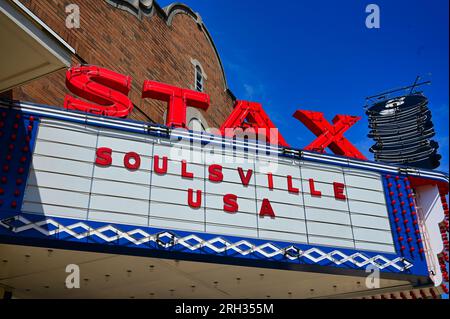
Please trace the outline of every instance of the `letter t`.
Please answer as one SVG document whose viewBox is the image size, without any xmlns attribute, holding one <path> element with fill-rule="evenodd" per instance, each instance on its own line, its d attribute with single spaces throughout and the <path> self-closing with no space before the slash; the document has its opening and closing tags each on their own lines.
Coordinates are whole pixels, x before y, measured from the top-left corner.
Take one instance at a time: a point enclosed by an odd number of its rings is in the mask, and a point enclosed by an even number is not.
<svg viewBox="0 0 450 319">
<path fill-rule="evenodd" d="M 166 84 L 148 80 L 144 82 L 142 93 L 142 98 L 149 98 L 167 102 L 168 106 L 166 125 L 170 127 L 186 128 L 186 113 L 187 105 L 205 110 L 209 107 L 210 99 L 208 94 L 187 89 L 180 88 Z"/>
</svg>

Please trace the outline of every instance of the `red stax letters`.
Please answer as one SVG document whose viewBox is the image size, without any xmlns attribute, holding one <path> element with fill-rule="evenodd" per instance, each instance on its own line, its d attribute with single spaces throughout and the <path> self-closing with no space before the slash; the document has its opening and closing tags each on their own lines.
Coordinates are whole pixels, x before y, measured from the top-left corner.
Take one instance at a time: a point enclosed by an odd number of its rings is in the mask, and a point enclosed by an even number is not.
<svg viewBox="0 0 450 319">
<path fill-rule="evenodd" d="M 241 129 L 253 128 L 257 134 L 260 129 L 265 129 L 265 134 L 266 142 L 272 144 L 274 137 L 269 134 L 271 129 L 277 129 L 263 109 L 261 104 L 253 102 L 243 101 L 236 101 L 234 109 L 230 115 L 220 128 L 222 135 L 232 137 L 231 133 L 227 129 L 243 128 Z M 282 146 L 289 147 L 289 146 L 281 134 L 277 130 L 277 144 Z"/>
<path fill-rule="evenodd" d="M 133 108 L 133 104 L 127 96 L 131 89 L 132 78 L 103 68 L 95 66 L 77 66 L 69 69 L 66 73 L 66 86 L 71 92 L 87 100 L 95 103 L 89 103 L 75 98 L 67 94 L 64 102 L 64 108 L 97 114 L 116 117 L 127 117 Z"/>
<path fill-rule="evenodd" d="M 88 102 L 66 95 L 64 104 L 64 108 L 115 117 L 125 117 L 131 113 L 134 106 L 128 97 L 131 87 L 131 77 L 120 74 L 104 68 L 89 65 L 73 67 L 66 72 L 66 86 L 70 91 L 87 100 Z M 365 160 L 367 159 L 342 134 L 358 121 L 360 117 L 345 115 L 337 115 L 332 121 L 334 125 L 325 120 L 323 113 L 299 110 L 293 115 L 309 128 L 318 138 L 304 149 L 324 153 L 328 146 L 335 154 Z M 261 103 L 237 100 L 232 112 L 219 129 L 223 136 L 232 137 L 239 134 L 235 129 L 241 129 L 247 136 L 255 134 L 261 134 L 267 144 L 277 144 L 283 147 L 290 147 L 263 109 Z M 153 81 L 145 80 L 142 91 L 142 98 L 149 98 L 164 101 L 168 104 L 166 123 L 168 127 L 186 128 L 186 115 L 187 105 L 205 110 L 209 108 L 210 98 L 208 94 Z M 245 129 L 251 129 L 251 133 Z"/>
<path fill-rule="evenodd" d="M 343 136 L 344 132 L 348 130 L 352 126 L 361 119 L 361 117 L 345 115 L 338 115 L 334 117 L 332 121 L 334 125 L 331 125 L 324 117 L 323 113 L 310 111 L 297 110 L 293 116 L 300 121 L 318 137 L 318 138 L 306 147 L 305 150 L 309 150 L 321 153 L 325 153 L 325 148 L 329 147 L 334 153 L 342 156 L 351 157 L 363 160 L 367 160 L 365 156 L 352 144 Z"/>
<path fill-rule="evenodd" d="M 187 105 L 205 110 L 209 107 L 210 100 L 209 95 L 204 93 L 176 87 L 166 84 L 148 80 L 146 80 L 143 85 L 142 96 L 144 98 L 150 98 L 167 102 L 168 104 L 168 109 L 166 121 L 166 126 L 173 127 L 186 128 L 186 113 Z"/>
</svg>

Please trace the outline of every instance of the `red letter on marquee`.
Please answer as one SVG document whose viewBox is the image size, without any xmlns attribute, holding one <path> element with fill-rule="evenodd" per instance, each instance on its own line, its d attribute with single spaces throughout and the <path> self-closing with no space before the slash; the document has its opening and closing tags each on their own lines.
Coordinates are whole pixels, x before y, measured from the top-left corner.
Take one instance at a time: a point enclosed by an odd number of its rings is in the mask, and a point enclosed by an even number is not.
<svg viewBox="0 0 450 319">
<path fill-rule="evenodd" d="M 201 190 L 197 190 L 196 193 L 196 201 L 193 200 L 193 194 L 194 190 L 192 189 L 188 189 L 188 205 L 193 208 L 199 208 L 201 207 L 202 197 L 202 192 Z"/>
<path fill-rule="evenodd" d="M 273 174 L 272 173 L 268 173 L 267 175 L 268 179 L 268 188 L 271 190 L 275 189 L 274 188 Z"/>
<path fill-rule="evenodd" d="M 165 155 L 163 158 L 163 165 L 162 169 L 159 165 L 159 156 L 157 155 L 155 155 L 153 160 L 154 162 L 154 171 L 158 174 L 162 175 L 167 173 L 168 165 L 168 159 Z"/>
<path fill-rule="evenodd" d="M 141 163 L 141 159 L 139 155 L 137 153 L 133 152 L 128 152 L 124 157 L 124 164 L 127 169 L 131 170 L 135 170 L 139 169 Z M 134 159 L 134 164 L 132 164 L 130 163 L 130 159 Z"/>
<path fill-rule="evenodd" d="M 183 178 L 193 179 L 194 178 L 194 174 L 191 172 L 187 172 L 187 162 L 188 161 L 184 160 L 182 162 L 182 174 L 181 174 Z"/>
<path fill-rule="evenodd" d="M 67 94 L 64 103 L 64 108 L 115 117 L 125 117 L 133 110 L 133 104 L 127 96 L 131 88 L 131 77 L 127 76 L 102 68 L 95 66 L 77 66 L 69 69 L 66 73 L 66 85 L 69 90 L 80 97 L 96 104 L 86 102 L 75 98 Z"/>
<path fill-rule="evenodd" d="M 251 178 L 252 176 L 253 170 L 249 169 L 248 169 L 246 174 L 244 175 L 243 169 L 240 167 L 238 167 L 238 170 L 241 181 L 243 185 L 244 186 L 248 186 Z"/>
<path fill-rule="evenodd" d="M 222 135 L 232 137 L 228 129 L 242 128 L 241 129 L 253 128 L 257 134 L 259 129 L 265 129 L 266 142 L 273 144 L 271 141 L 274 137 L 269 136 L 270 129 L 277 129 L 263 109 L 261 104 L 253 102 L 243 101 L 236 101 L 232 112 L 222 125 L 220 129 Z M 288 145 L 279 131 L 277 135 L 278 141 L 277 139 L 278 145 L 288 147 Z"/>
<path fill-rule="evenodd" d="M 110 148 L 105 147 L 101 147 L 97 149 L 96 154 L 96 158 L 95 163 L 100 166 L 110 166 L 112 163 L 112 149 Z"/>
<path fill-rule="evenodd" d="M 261 205 L 260 213 L 260 217 L 269 216 L 272 218 L 275 218 L 275 214 L 271 205 L 270 201 L 266 198 L 264 198 Z"/>
<path fill-rule="evenodd" d="M 166 84 L 148 80 L 146 80 L 143 86 L 142 97 L 154 99 L 167 102 L 168 104 L 168 108 L 166 122 L 166 126 L 173 127 L 186 128 L 186 113 L 187 105 L 205 110 L 209 107 L 210 100 L 209 95 L 204 93 L 180 88 Z"/>
<path fill-rule="evenodd" d="M 348 130 L 352 126 L 361 119 L 361 117 L 345 115 L 338 115 L 334 117 L 332 121 L 334 125 L 331 125 L 324 117 L 323 113 L 310 111 L 297 110 L 293 116 L 300 121 L 318 137 L 318 138 L 304 149 L 307 150 L 323 153 L 325 152 L 325 148 L 329 147 L 335 154 L 364 160 L 368 159 L 352 144 L 343 136 L 344 132 Z"/>
<path fill-rule="evenodd" d="M 237 196 L 233 194 L 226 194 L 223 199 L 224 203 L 224 211 L 228 212 L 229 213 L 235 213 L 237 212 L 239 208 L 237 202 Z"/>
<path fill-rule="evenodd" d="M 222 166 L 217 164 L 212 164 L 214 165 L 210 165 L 208 169 L 209 173 L 209 180 L 213 182 L 221 182 L 223 181 L 223 177 Z"/>
<path fill-rule="evenodd" d="M 345 185 L 341 183 L 335 182 L 334 181 L 333 186 L 334 190 L 335 198 L 341 200 L 346 200 L 346 197 L 344 193 Z"/>
<path fill-rule="evenodd" d="M 289 175 L 287 176 L 288 192 L 290 193 L 299 194 L 299 189 L 295 187 L 293 187 L 293 179 L 291 175 Z"/>
<path fill-rule="evenodd" d="M 321 192 L 316 190 L 315 187 L 314 181 L 313 179 L 309 179 L 310 192 L 311 196 L 320 197 L 322 196 L 322 193 Z"/>
</svg>

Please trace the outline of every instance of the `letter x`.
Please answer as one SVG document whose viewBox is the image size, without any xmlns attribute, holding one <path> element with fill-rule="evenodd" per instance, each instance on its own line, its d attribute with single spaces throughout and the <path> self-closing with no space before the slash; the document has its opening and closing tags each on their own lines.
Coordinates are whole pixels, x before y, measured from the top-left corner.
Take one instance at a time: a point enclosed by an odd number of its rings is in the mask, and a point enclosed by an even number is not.
<svg viewBox="0 0 450 319">
<path fill-rule="evenodd" d="M 324 118 L 324 114 L 320 112 L 297 110 L 293 116 L 300 121 L 317 136 L 317 139 L 303 149 L 323 153 L 328 146 L 335 154 L 364 160 L 368 159 L 352 144 L 346 139 L 343 135 L 348 129 L 361 119 L 361 117 L 346 115 L 336 115 L 332 121 L 334 125 L 332 125 Z"/>
</svg>

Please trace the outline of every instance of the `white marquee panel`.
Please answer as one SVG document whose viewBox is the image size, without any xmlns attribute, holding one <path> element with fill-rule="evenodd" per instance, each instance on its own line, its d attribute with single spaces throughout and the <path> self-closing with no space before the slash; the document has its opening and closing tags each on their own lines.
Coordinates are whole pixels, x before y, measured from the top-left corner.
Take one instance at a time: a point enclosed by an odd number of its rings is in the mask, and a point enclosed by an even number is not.
<svg viewBox="0 0 450 319">
<path fill-rule="evenodd" d="M 144 200 L 125 198 L 114 197 L 102 195 L 92 194 L 90 197 L 90 203 L 89 208 L 93 210 L 102 211 L 106 214 L 110 212 L 139 215 L 148 216 L 149 206 L 149 202 Z"/>
<path fill-rule="evenodd" d="M 303 243 L 307 244 L 308 242 L 307 235 L 303 234 L 293 233 L 274 231 L 268 230 L 259 229 L 259 236 L 261 239 L 278 240 L 291 242 Z"/>
<path fill-rule="evenodd" d="M 207 156 L 197 144 L 193 147 L 147 136 L 109 130 L 98 130 L 78 125 L 65 126 L 53 121 L 40 126 L 23 208 L 26 212 L 132 225 L 146 225 L 164 229 L 209 232 L 218 234 L 291 241 L 322 245 L 388 251 L 392 251 L 393 247 L 382 184 L 379 175 L 359 170 L 351 170 L 324 164 L 272 158 L 266 156 L 245 158 L 233 156 L 228 152 L 215 157 L 222 169 L 224 181 L 211 183 L 207 166 L 215 162 L 205 163 Z M 112 149 L 113 164 L 107 168 L 94 164 L 97 147 L 107 147 Z M 137 152 L 141 157 L 141 167 L 135 172 L 124 167 L 123 158 L 126 152 Z M 238 196 L 239 211 L 235 213 L 224 212 L 224 194 L 234 194 Z M 168 158 L 168 172 L 164 175 L 153 172 L 153 160 L 155 155 Z M 202 191 L 202 202 L 200 208 L 195 209 L 188 206 L 188 188 L 194 189 L 194 201 L 197 189 Z M 263 198 L 269 199 L 277 218 L 258 216 Z M 344 183 L 347 200 L 336 200 L 332 182 Z M 245 174 L 249 168 L 253 173 L 248 186 L 243 186 L 237 167 L 242 167 Z M 187 171 L 194 173 L 195 179 L 181 177 L 181 160 L 187 160 Z M 312 197 L 309 191 L 309 178 L 315 179 L 315 188 L 323 193 L 321 197 Z M 293 176 L 293 186 L 300 189 L 300 194 L 289 193 L 287 189 L 287 175 Z M 262 173 L 272 172 L 275 189 L 269 190 L 267 175 Z"/>
<path fill-rule="evenodd" d="M 206 224 L 206 232 L 221 235 L 237 236 L 244 237 L 258 238 L 258 232 L 256 228 L 233 227 L 231 227 L 227 225 L 222 225 Z"/>
<path fill-rule="evenodd" d="M 35 152 L 31 166 L 32 169 L 42 171 L 52 172 L 64 174 L 72 174 L 91 178 L 94 165 L 92 162 L 83 162 L 75 160 L 63 159 L 55 157 L 45 156 L 40 155 Z"/>
<path fill-rule="evenodd" d="M 150 187 L 146 185 L 140 185 L 136 184 L 113 181 L 106 180 L 94 179 L 92 183 L 91 194 L 107 195 L 113 197 L 117 197 L 135 199 L 140 199 L 145 201 L 149 200 Z"/>
<path fill-rule="evenodd" d="M 194 219 L 190 220 L 180 220 L 164 218 L 156 216 L 154 217 L 150 217 L 149 224 L 150 227 L 154 227 L 159 228 L 173 230 L 173 231 L 180 230 L 188 231 L 203 232 L 205 231 L 205 226 L 203 222 L 199 222 Z"/>
<path fill-rule="evenodd" d="M 324 209 L 307 207 L 306 212 L 306 219 L 309 221 L 326 222 L 330 223 L 347 225 L 351 225 L 350 215 L 348 212 L 338 211 L 330 209 Z"/>
<path fill-rule="evenodd" d="M 355 242 L 352 240 L 348 240 L 340 238 L 338 238 L 338 234 L 335 235 L 337 236 L 333 238 L 331 237 L 326 237 L 311 235 L 308 236 L 308 240 L 309 244 L 326 245 L 324 246 L 336 247 L 353 248 L 354 250 L 355 246 Z"/>
<path fill-rule="evenodd" d="M 37 203 L 50 204 L 62 206 L 75 207 L 85 211 L 87 210 L 89 201 L 89 193 L 84 193 L 54 189 L 46 188 L 42 187 L 38 187 L 30 185 L 26 188 L 24 196 L 24 202 L 30 202 Z"/>
<path fill-rule="evenodd" d="M 106 222 L 123 224 L 127 224 L 142 226 L 148 226 L 148 219 L 147 215 L 141 214 L 131 214 L 117 213 L 109 211 L 101 210 L 90 210 L 88 219 L 94 221 Z"/>
<path fill-rule="evenodd" d="M 352 226 L 337 225 L 328 223 L 323 223 L 317 222 L 307 221 L 307 226 L 309 234 L 325 236 L 330 236 L 342 238 L 347 239 L 353 239 Z M 333 244 L 331 240 L 329 244 Z"/>
<path fill-rule="evenodd" d="M 355 227 L 353 230 L 355 239 L 357 240 L 364 241 L 368 241 L 378 243 L 383 243 L 387 244 L 392 243 L 392 235 L 390 231 L 377 230 L 364 228 L 359 228 Z"/>
<path fill-rule="evenodd" d="M 388 218 L 371 216 L 367 215 L 353 214 L 351 216 L 352 222 L 354 226 L 364 227 L 390 231 L 391 227 Z"/>
<path fill-rule="evenodd" d="M 97 139 L 97 132 L 87 133 L 84 127 L 80 125 L 71 124 L 66 127 L 62 127 L 56 123 L 52 122 L 45 121 L 42 123 L 38 132 L 38 138 L 41 140 L 45 140 L 53 142 L 57 142 L 67 144 L 77 145 L 78 146 L 95 148 Z M 41 128 L 45 127 L 45 129 Z"/>
<path fill-rule="evenodd" d="M 150 180 L 151 172 L 147 170 L 142 169 L 135 171 L 131 171 L 127 169 L 123 166 L 114 166 L 106 167 L 96 166 L 94 172 L 93 177 L 96 179 L 112 180 L 119 181 L 126 183 L 140 184 L 145 185 L 150 185 Z"/>
<path fill-rule="evenodd" d="M 68 175 L 63 175 L 63 174 L 34 170 L 36 169 L 31 169 L 29 173 L 28 180 L 28 185 L 33 186 L 37 186 L 65 190 L 83 192 L 88 194 L 90 189 L 91 183 L 91 179 L 87 177 Z"/>
<path fill-rule="evenodd" d="M 277 217 L 286 218 L 296 219 L 300 219 L 304 220 L 305 218 L 305 209 L 303 206 L 299 205 L 284 204 L 275 202 L 271 202 L 271 205 L 275 212 Z M 257 203 L 257 211 L 259 212 L 261 208 L 262 200 L 258 200 Z"/>
<path fill-rule="evenodd" d="M 150 224 L 153 224 L 153 219 L 157 218 L 166 220 L 170 219 L 184 221 L 188 222 L 190 221 L 195 222 L 199 224 L 204 224 L 205 216 L 204 208 L 195 209 L 188 206 L 174 205 L 169 205 L 162 203 L 152 202 L 150 208 Z M 190 227 L 187 229 L 191 229 Z M 161 224 L 158 225 L 161 226 Z"/>
<path fill-rule="evenodd" d="M 276 190 L 278 189 L 271 190 L 267 188 L 262 188 L 258 187 L 256 190 L 257 198 L 261 200 L 265 198 L 270 199 L 271 202 L 276 203 L 282 203 L 299 206 L 303 205 L 303 198 L 301 193 L 297 194 L 293 193 L 289 193 L 286 188 L 286 190 Z"/>
<path fill-rule="evenodd" d="M 258 226 L 260 230 L 275 231 L 302 234 L 306 235 L 307 233 L 305 220 L 292 219 L 282 218 L 283 217 L 271 218 L 267 216 L 265 217 L 258 217 Z"/>
<path fill-rule="evenodd" d="M 243 212 L 229 213 L 222 210 L 211 209 L 207 208 L 205 213 L 206 217 L 206 225 L 208 228 L 208 224 L 224 225 L 239 226 L 237 227 L 257 229 L 257 215 L 254 213 L 247 213 Z"/>
</svg>

